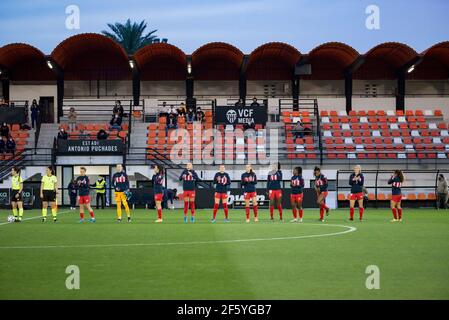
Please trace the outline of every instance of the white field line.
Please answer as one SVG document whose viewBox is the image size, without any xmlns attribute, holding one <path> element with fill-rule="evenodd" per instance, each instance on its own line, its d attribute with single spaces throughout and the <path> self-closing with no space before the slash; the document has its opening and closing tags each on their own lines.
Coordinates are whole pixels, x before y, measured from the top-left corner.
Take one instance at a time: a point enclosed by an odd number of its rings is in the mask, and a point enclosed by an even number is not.
<svg viewBox="0 0 449 320">
<path fill-rule="evenodd" d="M 36 216 L 27 218 L 23 218 L 22 221 L 22 222 L 25 221 L 37 219 L 41 219 L 42 218 L 41 214 L 40 216 Z M 0 226 L 5 225 L 12 224 L 15 222 L 2 222 L 1 224 L 0 222 Z M 57 213 L 58 215 L 71 212 L 72 211 L 62 211 L 64 212 L 59 212 Z M 51 213 L 50 216 L 51 218 Z"/>
<path fill-rule="evenodd" d="M 358 229 L 352 226 L 329 224 L 303 224 L 304 226 L 311 225 L 315 225 L 346 228 L 344 229 L 346 230 L 338 232 L 321 234 L 316 234 L 299 236 L 285 237 L 259 238 L 247 239 L 222 240 L 208 241 L 178 242 L 154 243 L 140 243 L 118 244 L 102 244 L 80 245 L 54 245 L 32 246 L 0 246 L 0 249 L 54 249 L 77 248 L 95 248 L 118 247 L 150 246 L 182 246 L 191 245 L 214 244 L 239 243 L 250 242 L 266 241 L 289 240 L 293 240 L 310 238 L 325 237 L 335 236 L 350 233 L 355 231 Z"/>
</svg>

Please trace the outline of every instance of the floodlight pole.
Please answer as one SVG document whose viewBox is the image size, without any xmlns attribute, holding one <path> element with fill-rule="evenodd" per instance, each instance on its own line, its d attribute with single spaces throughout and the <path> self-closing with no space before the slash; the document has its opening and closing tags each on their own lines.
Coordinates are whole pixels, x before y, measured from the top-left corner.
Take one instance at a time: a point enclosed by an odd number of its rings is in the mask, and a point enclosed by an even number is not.
<svg viewBox="0 0 449 320">
<path fill-rule="evenodd" d="M 191 67 L 192 65 L 192 56 L 190 55 L 188 56 L 187 57 L 187 65 L 190 66 L 190 70 L 188 66 L 186 73 L 187 74 L 186 81 L 186 96 L 187 100 L 189 100 L 193 99 L 194 95 L 194 79 Z"/>
<path fill-rule="evenodd" d="M 247 75 L 246 77 L 247 67 L 249 58 L 248 54 L 243 57 L 241 68 L 240 66 L 239 85 L 239 98 L 243 100 L 244 102 L 246 101 L 247 89 Z"/>
<path fill-rule="evenodd" d="M 48 61 L 52 66 L 52 70 L 56 76 L 57 80 L 56 82 L 57 86 L 57 123 L 59 123 L 60 119 L 63 115 L 63 110 L 64 88 L 64 72 L 63 70 L 56 62 L 51 56 L 46 56 L 45 58 L 48 64 Z"/>
<path fill-rule="evenodd" d="M 355 61 L 344 70 L 345 92 L 346 108 L 346 112 L 348 113 L 353 110 L 352 109 L 352 105 L 353 85 L 353 74 L 362 66 L 365 61 L 365 57 L 361 56 L 359 56 Z"/>
<path fill-rule="evenodd" d="M 5 101 L 9 101 L 10 95 L 10 82 L 9 78 L 3 78 L 2 81 L 2 87 L 3 97 Z"/>
<path fill-rule="evenodd" d="M 396 110 L 399 110 L 404 111 L 405 109 L 405 102 L 406 82 L 406 76 L 408 72 L 409 68 L 417 66 L 418 64 L 422 62 L 423 58 L 418 56 L 412 59 L 397 70 L 397 81 L 396 104 Z"/>
<path fill-rule="evenodd" d="M 129 57 L 129 61 L 133 63 L 133 66 L 131 70 L 132 72 L 132 83 L 133 101 L 133 105 L 139 105 L 140 99 L 140 71 L 136 62 L 132 57 Z"/>
</svg>

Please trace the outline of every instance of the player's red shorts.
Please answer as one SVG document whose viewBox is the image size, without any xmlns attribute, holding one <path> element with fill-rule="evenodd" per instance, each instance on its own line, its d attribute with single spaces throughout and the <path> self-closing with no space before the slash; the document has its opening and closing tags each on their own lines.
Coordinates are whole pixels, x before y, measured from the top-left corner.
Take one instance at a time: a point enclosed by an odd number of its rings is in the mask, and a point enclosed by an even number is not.
<svg viewBox="0 0 449 320">
<path fill-rule="evenodd" d="M 195 198 L 195 190 L 185 190 L 183 193 L 183 197 L 186 198 Z"/>
<path fill-rule="evenodd" d="M 249 200 L 257 196 L 257 193 L 255 192 L 244 192 L 244 198 L 245 200 Z"/>
<path fill-rule="evenodd" d="M 291 194 L 290 196 L 290 200 L 293 202 L 302 202 L 303 200 L 303 193 L 299 193 L 301 194 Z"/>
<path fill-rule="evenodd" d="M 84 196 L 79 196 L 79 204 L 89 204 L 90 202 L 90 196 L 88 195 Z"/>
<path fill-rule="evenodd" d="M 321 192 L 317 192 L 318 197 L 319 195 L 323 195 L 325 199 L 328 195 L 328 191 L 325 191 Z"/>
<path fill-rule="evenodd" d="M 398 195 L 392 195 L 391 201 L 396 202 L 396 203 L 401 202 L 402 198 L 402 194 Z"/>
<path fill-rule="evenodd" d="M 228 193 L 223 193 L 215 192 L 215 196 L 214 194 L 215 199 L 218 199 L 227 200 L 228 195 L 226 194 Z"/>
<path fill-rule="evenodd" d="M 280 199 L 282 196 L 282 190 L 269 190 L 269 200 Z"/>
<path fill-rule="evenodd" d="M 163 193 L 159 193 L 154 195 L 154 200 L 157 201 L 162 201 L 163 197 Z"/>
<path fill-rule="evenodd" d="M 363 194 L 362 192 L 358 193 L 351 193 L 350 196 L 350 200 L 363 200 L 364 195 Z"/>
</svg>

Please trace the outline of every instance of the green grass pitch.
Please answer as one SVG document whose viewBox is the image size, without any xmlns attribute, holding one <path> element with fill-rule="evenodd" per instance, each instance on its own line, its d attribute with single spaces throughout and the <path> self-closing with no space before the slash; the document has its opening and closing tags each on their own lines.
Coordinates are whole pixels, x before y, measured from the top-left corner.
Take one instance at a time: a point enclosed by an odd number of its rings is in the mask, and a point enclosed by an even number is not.
<svg viewBox="0 0 449 320">
<path fill-rule="evenodd" d="M 155 224 L 155 210 L 134 210 L 132 223 L 115 223 L 115 209 L 96 210 L 97 223 L 78 224 L 78 213 L 61 208 L 58 222 L 42 224 L 38 218 L 18 223 L 5 224 L 10 211 L 0 210 L 0 299 L 449 299 L 449 211 L 405 209 L 403 223 L 390 223 L 391 210 L 366 209 L 364 223 L 346 221 L 348 210 L 334 210 L 324 224 L 317 221 L 318 210 L 306 210 L 303 224 L 290 223 L 291 211 L 285 210 L 286 223 L 269 223 L 267 210 L 260 210 L 261 222 L 245 224 L 243 210 L 230 210 L 231 224 L 224 223 L 221 208 L 215 225 L 210 223 L 211 210 L 197 210 L 197 223 L 184 225 L 181 210 L 164 210 L 164 224 Z M 65 272 L 68 265 L 77 265 L 80 270 L 80 290 L 67 290 L 65 283 L 68 276 Z M 368 290 L 365 285 L 368 276 L 365 272 L 368 265 L 377 265 L 380 271 L 380 289 Z M 39 211 L 25 211 L 25 218 L 38 217 Z"/>
</svg>

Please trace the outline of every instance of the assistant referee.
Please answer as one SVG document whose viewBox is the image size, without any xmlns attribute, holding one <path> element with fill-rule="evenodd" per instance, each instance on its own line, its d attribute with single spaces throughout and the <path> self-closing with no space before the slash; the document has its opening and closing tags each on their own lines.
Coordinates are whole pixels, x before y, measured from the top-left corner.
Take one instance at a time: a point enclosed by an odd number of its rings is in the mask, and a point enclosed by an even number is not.
<svg viewBox="0 0 449 320">
<path fill-rule="evenodd" d="M 41 187 L 40 191 L 40 195 L 42 202 L 42 222 L 46 222 L 47 214 L 47 209 L 50 202 L 53 221 L 56 222 L 57 220 L 57 208 L 56 204 L 57 184 L 57 179 L 55 175 L 53 175 L 53 170 L 50 165 L 46 170 L 46 175 L 42 177 Z"/>
</svg>

